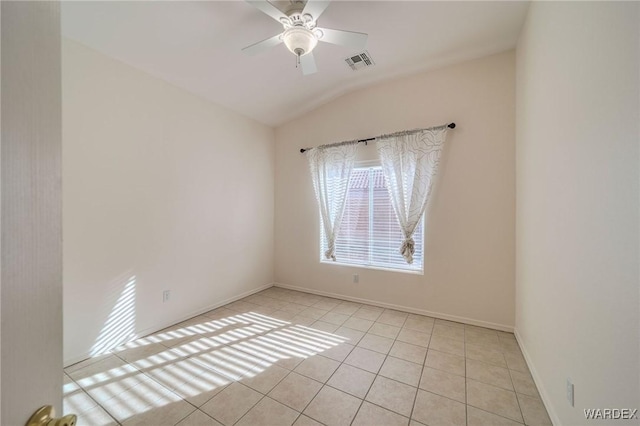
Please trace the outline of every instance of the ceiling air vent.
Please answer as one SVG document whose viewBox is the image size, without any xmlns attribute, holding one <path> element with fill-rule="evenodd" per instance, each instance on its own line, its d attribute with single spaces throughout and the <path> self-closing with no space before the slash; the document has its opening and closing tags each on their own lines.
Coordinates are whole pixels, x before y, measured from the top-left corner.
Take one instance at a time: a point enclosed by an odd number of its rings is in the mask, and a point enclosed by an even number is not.
<svg viewBox="0 0 640 426">
<path fill-rule="evenodd" d="M 351 56 L 345 59 L 345 61 L 353 71 L 356 71 L 363 68 L 368 67 L 375 65 L 368 51 L 363 51 L 363 52 Z"/>
</svg>

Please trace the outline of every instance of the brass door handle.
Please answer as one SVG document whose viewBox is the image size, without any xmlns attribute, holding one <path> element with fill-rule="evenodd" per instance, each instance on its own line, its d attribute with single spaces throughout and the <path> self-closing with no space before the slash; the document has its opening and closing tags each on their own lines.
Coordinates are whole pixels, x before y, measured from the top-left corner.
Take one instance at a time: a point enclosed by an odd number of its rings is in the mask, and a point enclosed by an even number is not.
<svg viewBox="0 0 640 426">
<path fill-rule="evenodd" d="M 77 416 L 74 414 L 67 415 L 59 418 L 55 418 L 55 409 L 51 406 L 43 406 L 34 413 L 26 424 L 26 426 L 76 426 Z"/>
</svg>

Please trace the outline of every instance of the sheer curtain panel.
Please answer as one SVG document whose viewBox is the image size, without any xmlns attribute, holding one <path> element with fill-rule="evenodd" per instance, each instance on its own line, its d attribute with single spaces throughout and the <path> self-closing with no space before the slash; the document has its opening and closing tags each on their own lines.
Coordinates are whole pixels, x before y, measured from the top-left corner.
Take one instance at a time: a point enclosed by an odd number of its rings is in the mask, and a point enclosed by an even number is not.
<svg viewBox="0 0 640 426">
<path fill-rule="evenodd" d="M 447 127 L 407 132 L 377 138 L 377 149 L 386 181 L 392 205 L 404 237 L 400 251 L 407 263 L 412 264 L 415 251 L 415 245 L 413 235 L 426 208 L 430 195 L 433 181 L 437 173 L 442 149 L 446 135 Z"/>
<path fill-rule="evenodd" d="M 315 194 L 318 202 L 326 249 L 324 254 L 325 258 L 335 260 L 335 242 L 344 212 L 349 181 L 354 164 L 357 146 L 357 141 L 331 146 L 322 146 L 305 152 L 308 160 Z"/>
</svg>

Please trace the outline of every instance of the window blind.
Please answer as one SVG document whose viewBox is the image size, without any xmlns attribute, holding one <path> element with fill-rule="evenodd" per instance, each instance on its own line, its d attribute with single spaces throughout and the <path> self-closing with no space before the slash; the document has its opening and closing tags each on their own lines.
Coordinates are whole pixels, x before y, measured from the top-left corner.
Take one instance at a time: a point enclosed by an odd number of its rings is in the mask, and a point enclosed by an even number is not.
<svg viewBox="0 0 640 426">
<path fill-rule="evenodd" d="M 367 168 L 354 168 L 350 179 L 345 210 L 341 226 L 336 239 L 336 262 L 378 268 L 423 271 L 423 218 L 418 226 L 413 237 L 415 242 L 414 264 L 408 264 L 399 252 L 399 248 L 403 240 L 403 236 L 391 204 L 383 173 L 381 167 L 371 167 Z M 325 251 L 324 238 L 321 238 L 321 254 Z M 322 258 L 322 261 L 332 262 Z"/>
</svg>

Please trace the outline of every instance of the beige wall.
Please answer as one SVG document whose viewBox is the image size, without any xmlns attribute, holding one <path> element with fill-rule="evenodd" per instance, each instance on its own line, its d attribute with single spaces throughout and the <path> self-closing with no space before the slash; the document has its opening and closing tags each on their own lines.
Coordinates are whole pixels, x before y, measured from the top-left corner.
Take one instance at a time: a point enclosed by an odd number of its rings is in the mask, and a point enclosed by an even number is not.
<svg viewBox="0 0 640 426">
<path fill-rule="evenodd" d="M 69 40 L 63 41 L 63 120 L 64 282 L 64 355 L 66 364 L 84 358 L 101 343 L 107 345 L 133 333 L 150 332 L 273 282 L 274 133 L 273 129 L 203 100 Z M 162 290 L 171 290 L 171 301 L 162 303 Z"/>
<path fill-rule="evenodd" d="M 1 41 L 2 61 L 1 186 L 1 332 L 2 344 L 1 361 L 1 425 L 23 426 L 34 411 L 44 405 L 52 405 L 60 414 L 62 403 L 62 277 L 61 192 L 60 185 L 61 163 L 60 46 L 60 15 L 58 2 L 1 2 Z"/>
<path fill-rule="evenodd" d="M 275 276 L 278 283 L 314 291 L 394 305 L 443 317 L 508 329 L 514 325 L 514 242 L 515 175 L 514 152 L 515 124 L 515 57 L 512 51 L 388 82 L 348 94 L 276 129 L 276 225 Z M 455 121 L 459 126 L 449 134 L 438 181 L 434 190 L 426 233 L 425 275 L 416 275 L 319 263 L 319 220 L 306 160 L 299 148 Z M 362 159 L 376 155 L 372 145 L 360 147 Z M 359 273 L 360 283 L 352 283 L 352 273 Z"/>
<path fill-rule="evenodd" d="M 534 2 L 531 7 L 517 50 L 517 274 L 516 321 L 517 335 L 552 419 L 556 424 L 573 425 L 588 423 L 583 414 L 584 408 L 640 408 L 640 357 L 638 249 L 639 221 L 638 199 L 639 83 L 639 39 L 640 5 L 636 3 L 576 3 Z M 565 397 L 565 381 L 570 376 L 575 386 L 575 407 L 571 407 Z M 620 420 L 610 424 L 626 424 Z"/>
</svg>

